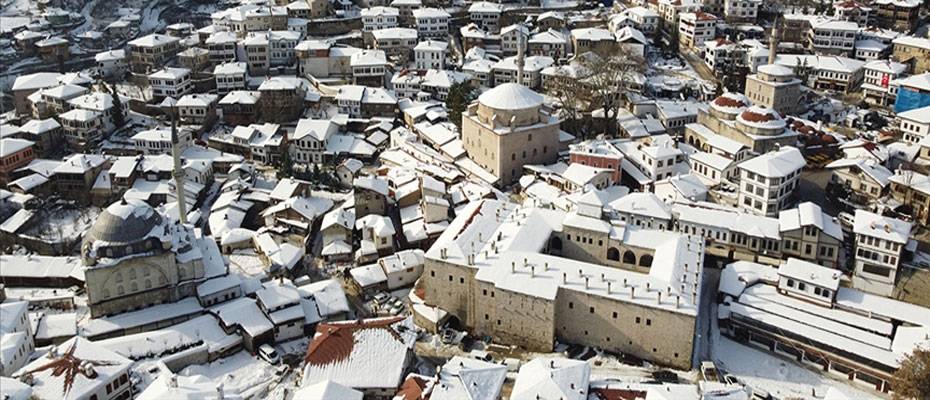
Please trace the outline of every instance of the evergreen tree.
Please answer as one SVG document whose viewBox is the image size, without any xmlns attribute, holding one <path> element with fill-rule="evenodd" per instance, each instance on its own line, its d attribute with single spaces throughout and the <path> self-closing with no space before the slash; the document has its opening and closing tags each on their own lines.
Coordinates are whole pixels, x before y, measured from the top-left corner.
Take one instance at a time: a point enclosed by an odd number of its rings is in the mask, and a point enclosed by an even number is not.
<svg viewBox="0 0 930 400">
<path fill-rule="evenodd" d="M 462 115 L 467 109 L 468 105 L 477 97 L 476 91 L 467 80 L 462 82 L 454 83 L 450 88 L 446 100 L 446 104 L 449 120 L 461 129 Z"/>
<path fill-rule="evenodd" d="M 280 167 L 278 171 L 278 177 L 289 177 L 293 176 L 293 163 L 288 152 L 286 149 L 282 155 Z"/>
</svg>

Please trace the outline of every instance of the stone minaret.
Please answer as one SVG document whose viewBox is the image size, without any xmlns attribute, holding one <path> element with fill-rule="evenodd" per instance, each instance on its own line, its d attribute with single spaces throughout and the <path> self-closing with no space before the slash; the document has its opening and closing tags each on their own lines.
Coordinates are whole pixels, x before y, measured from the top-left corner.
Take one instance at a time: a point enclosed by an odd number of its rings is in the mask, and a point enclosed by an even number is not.
<svg viewBox="0 0 930 400">
<path fill-rule="evenodd" d="M 523 76 L 525 60 L 524 57 L 524 40 L 522 31 L 523 27 L 522 23 L 517 25 L 517 58 L 516 62 L 517 70 L 517 76 L 516 83 L 523 85 Z"/>
<path fill-rule="evenodd" d="M 769 51 L 768 64 L 774 64 L 777 56 L 777 51 L 780 33 L 779 32 L 779 21 L 777 17 L 774 21 L 769 40 Z"/>
<path fill-rule="evenodd" d="M 173 175 L 176 187 L 179 216 L 179 219 L 182 224 L 187 224 L 187 215 L 184 185 L 184 171 L 181 162 L 181 151 L 176 124 L 176 116 L 173 109 L 171 115 L 171 131 L 172 153 L 174 166 L 173 167 Z"/>
</svg>

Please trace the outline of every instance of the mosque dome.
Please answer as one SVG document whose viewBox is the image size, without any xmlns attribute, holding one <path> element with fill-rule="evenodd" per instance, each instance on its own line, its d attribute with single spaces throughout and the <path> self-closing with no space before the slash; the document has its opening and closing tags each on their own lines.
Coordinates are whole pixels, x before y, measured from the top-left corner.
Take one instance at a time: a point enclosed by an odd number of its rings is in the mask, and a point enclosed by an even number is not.
<svg viewBox="0 0 930 400">
<path fill-rule="evenodd" d="M 713 108 L 721 112 L 729 114 L 737 114 L 746 108 L 751 106 L 751 103 L 745 95 L 734 92 L 727 92 L 716 98 L 711 104 Z"/>
<path fill-rule="evenodd" d="M 147 238 L 154 228 L 162 224 L 162 217 L 148 204 L 140 200 L 121 200 L 110 205 L 101 213 L 88 233 L 88 240 L 101 241 L 115 244 L 136 242 Z"/>
<path fill-rule="evenodd" d="M 521 110 L 541 107 L 543 103 L 544 97 L 526 86 L 515 83 L 506 83 L 497 86 L 485 92 L 479 96 L 478 102 L 483 105 L 490 108 L 500 110 Z"/>
</svg>

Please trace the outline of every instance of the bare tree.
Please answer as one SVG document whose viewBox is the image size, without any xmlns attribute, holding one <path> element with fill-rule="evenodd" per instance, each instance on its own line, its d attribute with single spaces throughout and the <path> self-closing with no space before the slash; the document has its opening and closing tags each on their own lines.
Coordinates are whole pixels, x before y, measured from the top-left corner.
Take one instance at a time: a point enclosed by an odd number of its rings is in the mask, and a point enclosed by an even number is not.
<svg viewBox="0 0 930 400">
<path fill-rule="evenodd" d="M 584 113 L 589 110 L 590 93 L 585 86 L 579 79 L 583 67 L 576 63 L 565 66 L 559 67 L 555 75 L 548 79 L 545 88 L 548 95 L 557 100 L 563 120 L 562 127 L 567 131 L 577 135 L 581 132 Z"/>
<path fill-rule="evenodd" d="M 603 110 L 605 122 L 605 133 L 610 136 L 616 135 L 616 120 L 618 113 L 624 102 L 625 93 L 633 88 L 637 79 L 645 70 L 645 61 L 641 56 L 632 51 L 632 47 L 625 45 L 609 48 L 600 48 L 594 52 L 579 55 L 579 63 L 584 69 L 585 73 L 580 80 L 587 88 L 589 95 L 592 109 L 599 109 Z"/>
</svg>

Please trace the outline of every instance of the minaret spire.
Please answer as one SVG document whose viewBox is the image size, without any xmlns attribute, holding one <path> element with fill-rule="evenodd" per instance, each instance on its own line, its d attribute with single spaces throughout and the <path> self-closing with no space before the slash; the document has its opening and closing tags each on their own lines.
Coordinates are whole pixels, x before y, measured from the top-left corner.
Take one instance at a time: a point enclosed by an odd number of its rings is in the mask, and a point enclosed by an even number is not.
<svg viewBox="0 0 930 400">
<path fill-rule="evenodd" d="M 171 134 L 173 165 L 173 176 L 175 181 L 177 202 L 178 202 L 179 219 L 182 224 L 187 224 L 187 215 L 184 185 L 184 172 L 181 163 L 181 152 L 176 123 L 176 116 L 172 106 L 171 117 Z"/>
<path fill-rule="evenodd" d="M 768 64 L 774 64 L 776 60 L 777 55 L 777 51 L 780 33 L 779 25 L 779 21 L 777 17 L 776 17 L 772 27 L 770 36 L 769 41 L 769 49 Z"/>
<path fill-rule="evenodd" d="M 523 85 L 524 59 L 524 48 L 523 27 L 522 23 L 518 23 L 516 28 L 517 32 L 517 58 L 516 62 L 517 70 L 517 76 L 516 83 Z"/>
</svg>

